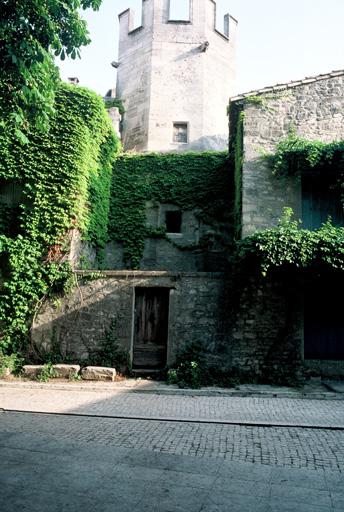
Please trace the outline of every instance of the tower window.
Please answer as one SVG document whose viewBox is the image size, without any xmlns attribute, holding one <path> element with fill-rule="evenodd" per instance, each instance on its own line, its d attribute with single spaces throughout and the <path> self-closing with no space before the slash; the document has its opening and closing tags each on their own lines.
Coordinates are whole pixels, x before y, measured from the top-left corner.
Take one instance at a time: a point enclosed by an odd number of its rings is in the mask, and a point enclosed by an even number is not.
<svg viewBox="0 0 344 512">
<path fill-rule="evenodd" d="M 178 21 L 189 22 L 190 20 L 190 0 L 170 0 L 169 5 L 169 21 Z"/>
<path fill-rule="evenodd" d="M 178 143 L 187 143 L 188 141 L 188 127 L 187 123 L 174 123 L 173 126 L 173 142 Z"/>
<path fill-rule="evenodd" d="M 182 218 L 182 214 L 181 211 L 166 211 L 165 214 L 166 229 L 167 233 L 181 233 Z"/>
</svg>

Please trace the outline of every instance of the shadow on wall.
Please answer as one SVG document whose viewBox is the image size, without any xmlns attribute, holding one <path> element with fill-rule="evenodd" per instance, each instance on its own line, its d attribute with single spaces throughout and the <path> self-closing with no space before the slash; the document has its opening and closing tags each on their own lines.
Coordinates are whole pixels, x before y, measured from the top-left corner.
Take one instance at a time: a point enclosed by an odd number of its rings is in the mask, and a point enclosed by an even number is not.
<svg viewBox="0 0 344 512">
<path fill-rule="evenodd" d="M 99 349 L 111 325 L 115 323 L 114 340 L 121 349 L 130 352 L 132 347 L 134 301 L 135 291 L 138 287 L 157 288 L 170 288 L 169 328 L 167 364 L 172 363 L 180 346 L 186 343 L 201 340 L 208 345 L 211 351 L 224 354 L 229 348 L 227 318 L 223 310 L 226 298 L 225 274 L 204 274 L 202 278 L 197 274 L 187 274 L 183 277 L 177 274 L 153 278 L 148 272 L 146 276 L 133 271 L 132 277 L 125 271 L 120 278 L 97 279 L 80 284 L 68 297 L 53 301 L 47 301 L 43 306 L 34 323 L 31 336 L 33 346 L 43 353 L 51 352 L 52 347 L 57 347 L 63 355 L 69 355 L 73 361 L 81 362 L 86 360 L 91 353 Z"/>
</svg>

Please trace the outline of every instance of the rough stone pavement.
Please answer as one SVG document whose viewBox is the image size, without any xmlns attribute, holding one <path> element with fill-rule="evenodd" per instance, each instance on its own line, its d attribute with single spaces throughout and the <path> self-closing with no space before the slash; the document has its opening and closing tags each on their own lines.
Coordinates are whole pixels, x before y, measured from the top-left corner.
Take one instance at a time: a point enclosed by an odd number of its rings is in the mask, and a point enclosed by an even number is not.
<svg viewBox="0 0 344 512">
<path fill-rule="evenodd" d="M 344 428 L 344 401 L 336 400 L 316 400 L 281 398 L 234 397 L 182 396 L 173 395 L 169 396 L 139 393 L 126 393 L 114 391 L 88 391 L 47 389 L 30 389 L 10 387 L 0 387 L 0 409 L 10 410 L 83 414 L 87 415 L 150 419 L 239 423 L 243 424 L 303 426 Z"/>
<path fill-rule="evenodd" d="M 0 388 L 0 467 L 0 512 L 28 511 L 33 512 L 127 512 L 135 510 L 157 512 L 344 512 L 344 458 L 343 401 L 242 397 L 176 396 L 108 391 L 58 390 L 48 386 L 44 389 L 9 386 Z M 14 410 L 33 411 L 37 412 L 14 412 Z M 300 428 L 299 424 L 313 425 Z"/>
<path fill-rule="evenodd" d="M 344 473 L 319 467 L 315 469 L 289 467 L 279 458 L 280 465 L 261 460 L 254 460 L 255 446 L 259 444 L 265 449 L 282 453 L 288 444 L 296 459 L 300 449 L 299 439 L 302 432 L 315 459 L 323 446 L 331 444 L 340 431 L 327 433 L 323 439 L 317 437 L 322 430 L 212 425 L 179 424 L 164 422 L 108 419 L 92 417 L 79 417 L 3 412 L 0 416 L 0 486 L 0 512 L 28 511 L 33 512 L 131 512 L 135 510 L 142 512 L 341 512 L 344 508 Z M 244 462 L 232 455 L 230 460 L 223 456 L 226 448 L 225 438 L 232 454 L 246 451 L 254 463 Z M 202 446 L 209 450 L 207 454 L 197 451 L 197 446 Z M 337 439 L 337 448 L 343 445 L 343 439 Z M 288 439 L 281 433 L 288 431 Z M 250 436 L 253 442 L 247 443 Z M 267 443 L 262 442 L 265 435 Z"/>
<path fill-rule="evenodd" d="M 32 433 L 54 439 L 87 443 L 95 443 L 107 446 L 123 447 L 136 450 L 150 450 L 156 452 L 210 459 L 219 458 L 237 462 L 247 462 L 265 465 L 318 470 L 329 469 L 333 471 L 344 472 L 344 432 L 319 429 L 287 427 L 258 427 L 239 425 L 186 423 L 159 421 L 90 417 L 63 416 L 27 413 L 2 412 L 0 416 L 0 431 L 5 432 Z"/>
</svg>

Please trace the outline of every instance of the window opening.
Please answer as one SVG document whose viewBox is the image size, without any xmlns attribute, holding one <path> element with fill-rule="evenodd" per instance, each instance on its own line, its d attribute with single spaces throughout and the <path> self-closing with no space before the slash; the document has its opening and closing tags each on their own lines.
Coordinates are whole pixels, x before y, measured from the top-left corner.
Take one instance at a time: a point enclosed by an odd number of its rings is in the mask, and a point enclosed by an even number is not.
<svg viewBox="0 0 344 512">
<path fill-rule="evenodd" d="M 188 127 L 187 123 L 174 123 L 173 126 L 173 142 L 178 143 L 187 143 L 188 141 Z"/>
<path fill-rule="evenodd" d="M 169 21 L 190 21 L 190 0 L 170 0 L 169 5 Z"/>
<path fill-rule="evenodd" d="M 181 211 L 166 211 L 165 214 L 166 229 L 168 233 L 181 233 L 182 218 L 182 214 Z"/>
</svg>

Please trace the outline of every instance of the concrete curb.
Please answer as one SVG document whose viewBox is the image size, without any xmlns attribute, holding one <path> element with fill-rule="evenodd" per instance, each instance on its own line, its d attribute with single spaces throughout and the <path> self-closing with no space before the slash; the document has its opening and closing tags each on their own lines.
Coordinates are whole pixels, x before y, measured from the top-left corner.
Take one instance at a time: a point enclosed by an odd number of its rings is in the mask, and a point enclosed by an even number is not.
<svg viewBox="0 0 344 512">
<path fill-rule="evenodd" d="M 117 383 L 85 384 L 70 382 L 72 383 L 56 383 L 24 382 L 12 382 L 0 380 L 0 387 L 23 389 L 39 389 L 63 391 L 88 391 L 107 392 L 111 391 L 121 393 L 138 393 L 177 396 L 231 397 L 283 398 L 317 400 L 344 400 L 344 394 L 327 391 L 322 392 L 284 391 L 270 391 L 264 390 L 260 391 L 254 390 L 226 389 L 218 388 L 182 389 L 172 386 L 149 384 L 149 387 L 145 387 L 145 383 L 138 383 L 132 386 L 128 386 L 118 385 Z"/>
</svg>

